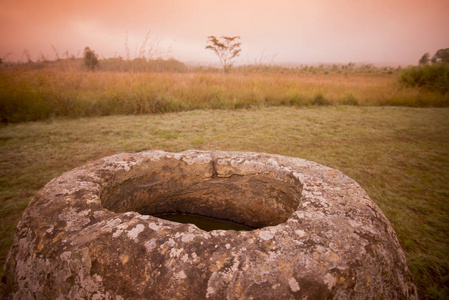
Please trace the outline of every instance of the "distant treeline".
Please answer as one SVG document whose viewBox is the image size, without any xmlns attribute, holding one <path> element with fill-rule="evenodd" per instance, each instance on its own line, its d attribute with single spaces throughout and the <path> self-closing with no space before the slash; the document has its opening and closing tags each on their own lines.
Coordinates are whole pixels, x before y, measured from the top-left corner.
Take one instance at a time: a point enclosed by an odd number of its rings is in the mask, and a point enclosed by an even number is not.
<svg viewBox="0 0 449 300">
<path fill-rule="evenodd" d="M 234 66 L 229 72 L 232 73 L 295 73 L 326 74 L 337 73 L 335 74 L 355 73 L 378 74 L 392 74 L 399 73 L 403 70 L 400 66 L 396 67 L 386 66 L 381 67 L 370 64 L 358 64 L 350 62 L 346 64 L 292 65 L 283 65 L 258 63 Z M 93 71 L 120 72 L 172 72 L 176 73 L 189 72 L 221 72 L 221 67 L 212 65 L 187 65 L 180 61 L 173 58 L 163 59 L 164 58 L 150 59 L 143 58 L 126 59 L 119 57 L 99 59 Z M 7 62 L 0 63 L 0 69 L 31 70 L 75 71 L 92 71 L 85 64 L 82 58 L 68 57 L 68 58 L 52 60 L 42 59 L 38 61 L 18 62 L 17 63 Z"/>
<path fill-rule="evenodd" d="M 144 58 L 124 59 L 120 57 L 100 59 L 94 71 L 128 72 L 183 72 L 187 70 L 187 67 L 184 63 L 172 58 L 168 59 L 163 59 L 161 58 L 148 60 Z M 36 62 L 30 61 L 23 63 L 5 63 L 1 64 L 3 69 L 34 70 L 43 70 L 66 71 L 90 71 L 85 65 L 82 58 L 75 58 L 71 58 L 52 60 L 41 60 Z"/>
<path fill-rule="evenodd" d="M 104 71 L 136 72 L 184 72 L 187 68 L 185 64 L 173 58 L 169 59 L 154 59 L 148 60 L 144 58 L 136 58 L 132 60 L 126 60 L 120 57 L 116 58 L 110 58 L 101 60 L 98 69 Z"/>
</svg>

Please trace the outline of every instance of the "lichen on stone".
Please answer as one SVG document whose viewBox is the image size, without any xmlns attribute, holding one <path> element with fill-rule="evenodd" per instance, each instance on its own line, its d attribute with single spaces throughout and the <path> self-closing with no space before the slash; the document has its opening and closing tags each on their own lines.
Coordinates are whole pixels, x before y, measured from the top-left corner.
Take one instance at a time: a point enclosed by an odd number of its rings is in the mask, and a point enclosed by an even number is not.
<svg viewBox="0 0 449 300">
<path fill-rule="evenodd" d="M 70 171 L 51 181 L 41 189 L 25 211 L 16 231 L 13 244 L 9 252 L 1 285 L 3 298 L 12 299 L 246 299 L 256 298 L 261 299 L 417 299 L 417 292 L 396 234 L 383 213 L 356 182 L 338 171 L 303 159 L 260 153 L 188 150 L 178 153 L 151 151 L 110 156 Z M 161 219 L 153 215 L 176 212 L 187 213 L 236 222 L 255 229 L 244 231 L 224 230 L 204 231 L 191 224 L 182 224 Z"/>
</svg>

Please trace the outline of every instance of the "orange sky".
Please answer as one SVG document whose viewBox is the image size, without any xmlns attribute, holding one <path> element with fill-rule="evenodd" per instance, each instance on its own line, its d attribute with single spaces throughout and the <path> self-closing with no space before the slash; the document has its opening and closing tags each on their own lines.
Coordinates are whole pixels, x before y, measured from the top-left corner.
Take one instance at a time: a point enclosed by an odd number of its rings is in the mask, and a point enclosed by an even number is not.
<svg viewBox="0 0 449 300">
<path fill-rule="evenodd" d="M 281 63 L 288 62 L 302 64 L 363 62 L 368 63 L 398 65 L 416 64 L 423 53 L 429 52 L 433 55 L 438 49 L 449 48 L 449 0 L 279 0 L 72 0 L 0 0 L 0 57 L 7 60 L 25 60 L 24 49 L 29 52 L 32 60 L 37 60 L 41 54 L 52 60 L 55 56 L 52 44 L 61 57 L 66 51 L 79 56 L 85 46 L 89 46 L 102 57 L 126 56 L 126 40 L 131 56 L 135 56 L 147 33 L 150 32 L 150 42 L 164 54 L 186 62 L 194 61 L 206 64 L 218 62 L 212 52 L 205 50 L 207 35 L 241 35 L 242 51 L 237 63 Z"/>
</svg>

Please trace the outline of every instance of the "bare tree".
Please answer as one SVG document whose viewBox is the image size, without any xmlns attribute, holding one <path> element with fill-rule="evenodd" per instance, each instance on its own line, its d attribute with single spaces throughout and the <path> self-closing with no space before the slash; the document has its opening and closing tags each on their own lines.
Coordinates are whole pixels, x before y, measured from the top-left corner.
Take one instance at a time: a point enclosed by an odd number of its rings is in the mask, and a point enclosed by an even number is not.
<svg viewBox="0 0 449 300">
<path fill-rule="evenodd" d="M 224 72 L 228 72 L 232 65 L 232 60 L 239 55 L 241 51 L 240 46 L 242 44 L 236 41 L 241 37 L 237 36 L 232 37 L 222 36 L 219 41 L 215 36 L 208 36 L 208 45 L 204 48 L 212 50 L 219 58 L 224 71 Z"/>
</svg>

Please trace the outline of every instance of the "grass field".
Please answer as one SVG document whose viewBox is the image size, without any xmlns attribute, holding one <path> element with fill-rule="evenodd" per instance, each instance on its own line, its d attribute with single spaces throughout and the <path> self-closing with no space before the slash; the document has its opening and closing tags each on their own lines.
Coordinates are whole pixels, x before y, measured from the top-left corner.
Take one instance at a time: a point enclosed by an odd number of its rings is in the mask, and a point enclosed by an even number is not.
<svg viewBox="0 0 449 300">
<path fill-rule="evenodd" d="M 50 68 L 37 70 L 7 68 L 0 71 L 0 122 L 7 123 L 41 120 L 57 117 L 66 117 L 71 118 L 116 115 L 131 115 L 188 111 L 198 109 L 235 109 L 259 107 L 285 106 L 302 107 L 314 105 L 318 106 L 335 105 L 380 106 L 438 107 L 449 106 L 449 93 L 443 94 L 405 86 L 399 82 L 400 73 L 396 71 L 369 70 L 359 69 L 349 71 L 308 68 L 306 69 L 271 69 L 265 72 L 258 69 L 243 69 L 230 74 L 221 73 L 216 71 L 166 72 L 109 72 L 104 71 L 90 72 L 75 70 L 54 70 Z"/>
<path fill-rule="evenodd" d="M 152 149 L 179 151 L 190 149 L 213 149 L 264 152 L 304 158 L 339 169 L 360 183 L 387 216 L 396 230 L 423 299 L 448 299 L 449 292 L 449 108 L 368 107 L 369 106 L 334 106 L 278 107 L 255 107 L 239 110 L 202 110 L 152 115 L 116 116 L 69 119 L 52 118 L 45 121 L 4 125 L 0 127 L 0 244 L 0 264 L 3 264 L 17 223 L 23 210 L 36 192 L 52 178 L 70 169 L 106 155 Z M 381 82 L 385 79 L 359 78 L 341 79 L 343 85 L 330 83 L 320 86 L 330 78 L 320 74 L 318 84 L 316 79 L 304 87 L 310 95 L 319 90 L 331 99 L 333 94 L 343 95 L 349 91 L 355 95 L 361 104 L 376 93 L 381 98 L 392 91 L 382 89 L 372 82 Z M 241 75 L 230 77 L 181 74 L 180 84 L 176 78 L 159 89 L 181 93 L 181 86 L 206 80 L 208 89 L 215 81 L 228 82 L 231 92 L 234 85 L 245 86 L 252 94 L 267 93 L 278 85 L 260 75 L 264 83 L 255 84 L 252 76 Z M 298 85 L 294 77 L 279 78 L 279 86 Z M 343 82 L 359 86 L 364 92 L 346 88 Z M 154 77 L 154 81 L 165 80 L 163 75 L 141 75 Z M 217 93 L 227 93 L 227 87 Z M 390 87 L 391 81 L 381 86 Z M 187 97 L 196 94 L 193 90 Z"/>
</svg>

